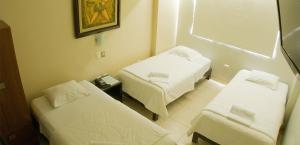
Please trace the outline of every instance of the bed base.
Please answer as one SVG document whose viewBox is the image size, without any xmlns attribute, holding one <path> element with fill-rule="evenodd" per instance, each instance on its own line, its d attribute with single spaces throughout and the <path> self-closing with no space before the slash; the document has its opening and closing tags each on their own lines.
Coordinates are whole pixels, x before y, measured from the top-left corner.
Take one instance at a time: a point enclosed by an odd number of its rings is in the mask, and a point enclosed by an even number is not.
<svg viewBox="0 0 300 145">
<path fill-rule="evenodd" d="M 158 114 L 154 113 L 152 115 L 152 119 L 153 121 L 157 121 L 158 119 Z"/>
<path fill-rule="evenodd" d="M 200 133 L 195 132 L 193 133 L 192 142 L 194 143 L 198 143 L 198 140 L 199 138 L 204 141 L 212 145 L 219 145 L 219 144 L 215 142 L 200 134 Z"/>
<path fill-rule="evenodd" d="M 140 102 L 136 99 L 125 92 L 123 91 L 122 90 L 123 96 L 126 96 L 130 98 L 143 105 L 144 105 L 144 104 Z M 152 113 L 152 119 L 153 121 L 157 121 L 158 119 L 158 114 L 154 113 Z M 145 106 L 145 108 L 146 108 L 146 107 Z M 150 110 L 149 109 L 149 111 L 150 111 Z"/>
<path fill-rule="evenodd" d="M 204 74 L 204 78 L 208 80 L 211 78 L 212 72 L 212 68 L 211 68 Z"/>
<path fill-rule="evenodd" d="M 32 122 L 34 128 L 38 131 L 38 135 L 40 140 L 44 140 L 45 141 L 49 144 L 49 139 L 43 134 L 42 134 L 40 130 L 42 130 L 40 128 L 40 124 L 37 119 L 37 117 L 33 114 L 31 114 Z M 0 141 L 0 145 L 3 145 L 1 143 Z M 31 111 L 32 113 L 32 110 Z"/>
<path fill-rule="evenodd" d="M 123 91 L 122 90 L 123 96 L 124 96 L 128 97 L 134 100 L 142 105 L 145 105 L 139 101 L 125 92 Z M 158 114 L 154 113 L 152 113 L 152 119 L 153 121 L 157 121 L 158 119 Z M 146 107 L 145 106 L 145 108 L 146 108 Z M 149 111 L 150 111 L 150 110 L 149 109 Z"/>
</svg>

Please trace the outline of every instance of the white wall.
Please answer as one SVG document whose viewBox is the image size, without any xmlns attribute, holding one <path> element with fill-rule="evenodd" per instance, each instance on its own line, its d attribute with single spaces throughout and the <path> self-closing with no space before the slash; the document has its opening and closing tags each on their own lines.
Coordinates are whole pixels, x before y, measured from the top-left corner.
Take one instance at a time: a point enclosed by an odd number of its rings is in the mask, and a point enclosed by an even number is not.
<svg viewBox="0 0 300 145">
<path fill-rule="evenodd" d="M 298 75 L 293 81 L 291 86 L 290 87 L 290 93 L 288 101 L 286 107 L 287 105 L 286 110 L 285 122 L 287 122 L 290 116 L 290 115 L 294 108 L 296 102 L 299 96 L 300 92 L 300 80 Z"/>
<path fill-rule="evenodd" d="M 34 0 L 0 0 L 0 19 L 4 19 L 12 28 L 13 35 L 16 53 L 21 76 L 25 92 L 28 100 L 41 95 L 41 90 L 62 82 L 73 79 L 81 80 L 86 79 L 92 79 L 103 73 L 109 73 L 116 74 L 119 69 L 132 63 L 139 59 L 143 59 L 150 56 L 152 31 L 152 1 L 148 0 L 121 0 L 121 28 L 104 33 L 104 39 L 101 47 L 106 50 L 106 57 L 102 59 L 97 59 L 96 53 L 99 46 L 95 46 L 94 36 L 90 36 L 79 39 L 74 39 L 73 16 L 73 9 L 72 0 L 50 0 L 46 1 Z"/>
<path fill-rule="evenodd" d="M 176 46 L 177 28 L 178 17 L 179 5 L 179 0 L 158 0 L 157 7 L 157 16 L 156 37 L 153 39 L 157 39 L 155 41 L 155 50 L 154 54 L 156 54 Z"/>
<path fill-rule="evenodd" d="M 179 28 L 178 33 L 177 41 L 177 45 L 185 45 L 193 48 L 197 50 L 203 54 L 211 59 L 213 63 L 213 79 L 223 83 L 226 83 L 231 80 L 234 75 L 241 69 L 257 69 L 262 70 L 273 73 L 281 77 L 281 81 L 291 84 L 294 76 L 290 68 L 284 58 L 280 50 L 280 45 L 276 48 L 277 54 L 271 59 L 259 56 L 254 54 L 248 53 L 238 49 L 234 49 L 208 41 L 201 39 L 190 34 L 190 32 L 193 20 L 193 0 L 180 0 Z M 226 64 L 231 66 L 228 68 L 223 66 Z M 274 24 L 278 24 L 278 22 L 274 22 Z"/>
<path fill-rule="evenodd" d="M 284 134 L 283 141 L 282 145 L 299 145 L 300 143 L 300 111 L 300 99 L 298 99 L 298 100 L 293 111 L 291 116 Z"/>
</svg>

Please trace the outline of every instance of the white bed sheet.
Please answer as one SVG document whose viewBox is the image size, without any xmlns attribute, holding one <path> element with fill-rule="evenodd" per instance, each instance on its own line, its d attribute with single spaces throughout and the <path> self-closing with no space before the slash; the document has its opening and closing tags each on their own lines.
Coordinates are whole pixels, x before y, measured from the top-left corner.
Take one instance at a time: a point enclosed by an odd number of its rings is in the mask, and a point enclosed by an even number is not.
<svg viewBox="0 0 300 145">
<path fill-rule="evenodd" d="M 188 133 L 197 132 L 223 145 L 276 145 L 277 138 L 283 119 L 285 110 L 286 98 L 288 90 L 288 86 L 285 84 L 280 82 L 278 85 L 278 89 L 274 91 L 266 87 L 245 80 L 251 72 L 246 70 L 241 70 L 233 79 L 222 91 L 219 95 L 214 98 L 192 122 L 192 126 Z M 237 105 L 244 106 L 254 111 L 255 113 L 255 120 L 253 124 L 248 127 L 226 118 L 232 105 Z"/>
<path fill-rule="evenodd" d="M 169 138 L 169 133 L 165 130 L 129 108 L 121 103 L 113 99 L 92 84 L 86 81 L 79 82 L 92 94 L 90 96 L 80 99 L 56 109 L 52 108 L 45 97 L 38 98 L 32 101 L 32 108 L 35 115 L 41 125 L 41 131 L 49 140 L 51 145 L 89 145 L 93 142 L 100 142 L 119 143 L 123 145 L 175 145 L 176 143 Z"/>
<path fill-rule="evenodd" d="M 179 56 L 174 55 L 170 53 L 173 49 L 158 55 L 139 62 L 129 66 L 125 68 L 120 71 L 119 76 L 123 84 L 123 91 L 124 91 L 145 105 L 146 108 L 155 113 L 163 117 L 168 116 L 168 112 L 166 106 L 171 102 L 175 100 L 181 96 L 185 93 L 190 91 L 194 89 L 194 84 L 201 79 L 202 79 L 204 74 L 210 69 L 211 61 L 200 54 L 195 54 L 200 56 L 191 61 Z M 151 82 L 150 83 L 148 74 L 152 72 L 160 72 L 165 73 L 169 75 L 169 83 Z"/>
</svg>

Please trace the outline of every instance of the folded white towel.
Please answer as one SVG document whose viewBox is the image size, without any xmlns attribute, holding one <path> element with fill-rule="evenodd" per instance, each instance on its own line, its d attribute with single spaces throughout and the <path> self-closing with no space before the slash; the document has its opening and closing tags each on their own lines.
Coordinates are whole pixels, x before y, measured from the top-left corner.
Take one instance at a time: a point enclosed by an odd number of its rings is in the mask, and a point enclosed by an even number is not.
<svg viewBox="0 0 300 145">
<path fill-rule="evenodd" d="M 246 126 L 249 127 L 253 124 L 253 121 L 243 118 L 235 114 L 229 113 L 228 112 L 227 118 L 231 120 Z"/>
<path fill-rule="evenodd" d="M 237 105 L 232 105 L 230 112 L 233 114 L 237 115 L 243 118 L 253 121 L 255 120 L 255 114 L 254 112 L 250 110 L 245 108 L 245 107 Z"/>
<path fill-rule="evenodd" d="M 150 72 L 148 76 L 149 80 L 149 81 L 154 83 L 156 82 L 163 83 L 167 83 L 165 84 L 169 83 L 169 74 L 160 72 Z"/>
<path fill-rule="evenodd" d="M 155 82 L 168 84 L 169 83 L 169 79 L 167 78 L 160 78 L 154 77 L 150 77 L 149 80 L 151 82 L 155 83 Z"/>
<path fill-rule="evenodd" d="M 237 105 L 232 105 L 232 108 L 231 106 L 230 112 L 228 116 L 229 118 L 239 122 L 243 124 L 248 126 L 252 124 L 255 120 L 255 114 L 254 112 L 250 110 L 245 108 L 245 107 Z"/>
<path fill-rule="evenodd" d="M 169 78 L 169 74 L 161 72 L 150 72 L 148 76 L 150 78 L 155 78 L 153 77 L 158 78 Z"/>
<path fill-rule="evenodd" d="M 104 142 L 96 141 L 92 141 L 88 144 L 91 145 L 124 145 L 120 143 Z"/>
</svg>

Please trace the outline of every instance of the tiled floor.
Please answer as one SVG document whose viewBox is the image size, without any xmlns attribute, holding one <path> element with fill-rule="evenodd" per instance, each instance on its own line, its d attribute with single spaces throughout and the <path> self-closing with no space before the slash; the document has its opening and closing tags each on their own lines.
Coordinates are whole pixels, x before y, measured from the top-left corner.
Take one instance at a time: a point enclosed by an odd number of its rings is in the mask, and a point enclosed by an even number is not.
<svg viewBox="0 0 300 145">
<path fill-rule="evenodd" d="M 192 137 L 187 135 L 186 133 L 190 125 L 190 121 L 194 118 L 207 103 L 219 93 L 223 86 L 221 86 L 217 83 L 213 81 L 209 80 L 209 81 L 205 80 L 197 84 L 195 90 L 183 96 L 167 106 L 169 114 L 168 118 L 159 118 L 159 120 L 155 122 L 162 127 L 170 131 L 171 133 L 171 137 L 178 142 L 178 145 L 209 145 L 207 143 L 199 141 L 198 144 L 191 143 Z M 124 104 L 135 110 L 146 117 L 151 119 L 152 113 L 146 109 L 144 107 L 142 104 L 128 97 L 124 97 Z M 41 145 L 48 145 L 47 141 L 41 137 Z"/>
<path fill-rule="evenodd" d="M 197 86 L 195 90 L 183 96 L 177 100 L 167 106 L 169 114 L 168 118 L 159 118 L 159 120 L 155 122 L 162 127 L 170 131 L 173 139 L 177 141 L 178 145 L 195 145 L 191 141 L 193 136 L 188 136 L 186 133 L 190 126 L 190 121 L 200 112 L 202 108 L 214 98 L 220 91 L 224 87 L 211 80 L 207 81 L 200 82 Z M 141 114 L 150 119 L 152 118 L 152 113 L 146 109 L 145 109 L 143 105 L 128 97 L 124 97 L 124 103 Z M 207 143 L 201 141 L 196 145 L 208 145 Z"/>
</svg>

